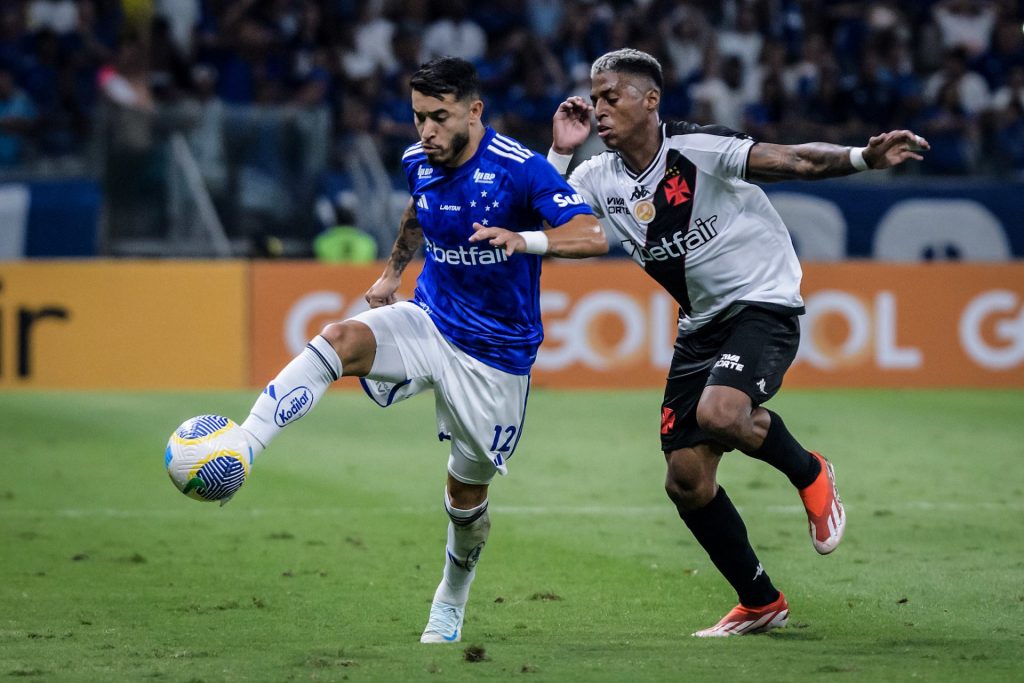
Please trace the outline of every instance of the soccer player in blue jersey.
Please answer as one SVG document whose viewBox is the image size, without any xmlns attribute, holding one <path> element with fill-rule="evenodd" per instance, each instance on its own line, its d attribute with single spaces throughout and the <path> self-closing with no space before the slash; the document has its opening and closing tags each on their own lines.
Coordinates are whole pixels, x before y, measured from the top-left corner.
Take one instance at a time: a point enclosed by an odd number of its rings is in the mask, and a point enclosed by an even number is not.
<svg viewBox="0 0 1024 683">
<path fill-rule="evenodd" d="M 434 390 L 439 437 L 451 444 L 444 504 L 449 518 L 445 565 L 421 643 L 459 642 L 470 585 L 489 531 L 488 487 L 496 472 L 504 474 L 522 432 L 531 368 L 543 336 L 539 302 L 541 255 L 581 258 L 607 253 L 607 241 L 588 205 L 543 157 L 485 125 L 476 69 L 464 59 L 442 57 L 423 65 L 411 78 L 413 113 L 421 141 L 407 149 L 402 160 L 411 196 L 383 274 L 365 294 L 371 310 L 344 321 L 329 324 L 268 385 L 241 426 L 251 435 L 255 451 L 264 449 L 282 428 L 306 414 L 334 381 L 343 376 L 358 376 L 370 397 L 384 408 L 428 388 Z M 426 260 L 411 301 L 397 301 L 396 294 L 406 267 L 422 244 Z"/>
</svg>

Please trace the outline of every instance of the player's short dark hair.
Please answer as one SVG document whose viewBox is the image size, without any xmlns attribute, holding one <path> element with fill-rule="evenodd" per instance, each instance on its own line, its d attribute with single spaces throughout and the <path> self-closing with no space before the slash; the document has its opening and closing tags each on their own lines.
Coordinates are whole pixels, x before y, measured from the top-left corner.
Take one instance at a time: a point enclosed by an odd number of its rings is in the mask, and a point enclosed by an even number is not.
<svg viewBox="0 0 1024 683">
<path fill-rule="evenodd" d="M 457 102 L 480 97 L 480 83 L 476 69 L 469 61 L 457 57 L 445 56 L 436 58 L 420 66 L 410 79 L 410 85 L 412 89 L 425 95 L 439 99 L 448 94 L 452 94 Z"/>
<path fill-rule="evenodd" d="M 594 61 L 591 70 L 591 78 L 602 72 L 611 71 L 647 77 L 651 79 L 657 87 L 659 91 L 663 89 L 663 79 L 661 66 L 657 59 L 648 53 L 631 48 L 624 48 L 604 54 Z"/>
</svg>

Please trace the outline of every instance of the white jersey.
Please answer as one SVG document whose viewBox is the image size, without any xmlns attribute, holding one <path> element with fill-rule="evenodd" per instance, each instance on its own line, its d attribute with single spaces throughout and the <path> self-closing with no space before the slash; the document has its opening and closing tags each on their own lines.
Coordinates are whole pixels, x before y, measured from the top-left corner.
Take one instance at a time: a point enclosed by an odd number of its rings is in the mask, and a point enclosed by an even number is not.
<svg viewBox="0 0 1024 683">
<path fill-rule="evenodd" d="M 569 184 L 586 199 L 603 225 L 611 243 L 617 238 L 627 253 L 675 298 L 681 308 L 680 329 L 683 333 L 698 329 L 735 304 L 757 305 L 793 315 L 804 313 L 800 291 L 801 269 L 787 229 L 762 190 L 744 179 L 752 137 L 721 127 L 679 122 L 662 124 L 662 145 L 650 165 L 637 175 L 630 171 L 618 153 L 606 152 L 585 161 L 570 175 Z"/>
</svg>

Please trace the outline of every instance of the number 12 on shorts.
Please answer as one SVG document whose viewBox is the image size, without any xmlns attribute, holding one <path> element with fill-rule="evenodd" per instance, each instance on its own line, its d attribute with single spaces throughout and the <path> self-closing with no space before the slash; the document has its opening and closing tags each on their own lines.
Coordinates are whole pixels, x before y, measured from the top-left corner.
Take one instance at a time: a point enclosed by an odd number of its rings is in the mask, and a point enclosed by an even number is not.
<svg viewBox="0 0 1024 683">
<path fill-rule="evenodd" d="M 505 426 L 496 424 L 494 427 L 494 438 L 490 448 L 491 452 L 506 453 L 511 450 L 513 440 L 517 432 L 517 427 L 513 425 Z"/>
</svg>

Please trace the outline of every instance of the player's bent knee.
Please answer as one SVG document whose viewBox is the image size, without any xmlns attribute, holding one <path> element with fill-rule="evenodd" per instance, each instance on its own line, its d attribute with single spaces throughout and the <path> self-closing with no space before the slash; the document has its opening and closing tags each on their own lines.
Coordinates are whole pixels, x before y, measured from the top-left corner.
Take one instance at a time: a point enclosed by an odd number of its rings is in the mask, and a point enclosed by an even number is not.
<svg viewBox="0 0 1024 683">
<path fill-rule="evenodd" d="M 334 348 L 342 362 L 343 371 L 345 375 L 356 375 L 363 376 L 369 371 L 375 355 L 376 343 L 373 333 L 367 325 L 357 321 L 348 320 L 330 323 L 323 328 L 320 333 Z"/>
<path fill-rule="evenodd" d="M 449 475 L 447 487 L 447 492 L 448 498 L 452 507 L 465 510 L 472 509 L 479 506 L 487 499 L 488 489 L 488 485 L 482 485 L 468 484 L 461 482 Z"/>
<path fill-rule="evenodd" d="M 731 441 L 730 437 L 742 434 L 743 422 L 740 414 L 730 407 L 717 402 L 710 402 L 700 401 L 696 413 L 696 420 L 701 429 L 710 434 L 723 439 L 728 443 Z"/>
<path fill-rule="evenodd" d="M 680 511 L 696 510 L 705 506 L 714 498 L 716 491 L 716 484 L 713 478 L 701 477 L 684 477 L 674 476 L 671 471 L 666 478 L 665 487 L 667 495 Z"/>
</svg>

